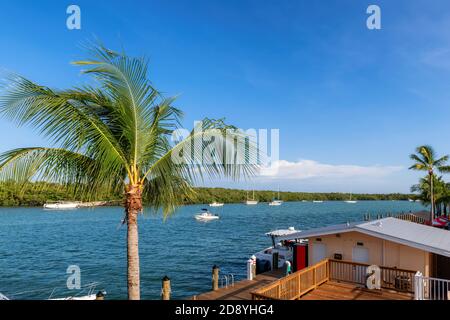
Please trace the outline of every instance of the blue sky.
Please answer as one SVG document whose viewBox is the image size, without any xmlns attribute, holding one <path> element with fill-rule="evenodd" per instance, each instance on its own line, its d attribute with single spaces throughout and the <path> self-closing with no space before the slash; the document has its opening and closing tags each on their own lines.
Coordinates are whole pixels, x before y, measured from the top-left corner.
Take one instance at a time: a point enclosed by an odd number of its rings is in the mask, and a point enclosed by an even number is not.
<svg viewBox="0 0 450 320">
<path fill-rule="evenodd" d="M 432 144 L 440 154 L 450 153 L 450 142 L 447 124 L 450 120 L 450 2 L 437 0 L 389 1 L 337 0 L 321 1 L 127 1 L 50 1 L 2 1 L 0 5 L 0 38 L 2 42 L 0 53 L 0 67 L 17 72 L 37 82 L 51 87 L 66 88 L 84 83 L 86 79 L 68 62 L 84 57 L 82 44 L 96 36 L 113 49 L 125 47 L 129 54 L 148 56 L 151 62 L 150 76 L 155 86 L 168 95 L 180 95 L 176 105 L 185 111 L 184 125 L 191 128 L 194 121 L 204 117 L 225 118 L 231 123 L 242 128 L 280 129 L 280 156 L 284 163 L 279 175 L 260 177 L 250 186 L 260 189 L 277 188 L 296 191 L 407 192 L 418 176 L 406 169 L 410 163 L 408 156 L 419 144 Z M 0 152 L 11 148 L 47 144 L 30 129 L 18 128 L 4 120 L 0 120 Z M 82 12 L 82 31 L 69 31 L 66 27 L 66 8 L 71 4 L 80 5 Z M 366 10 L 370 3 L 380 5 L 382 12 L 382 30 L 371 31 L 366 28 Z M 207 183 L 213 185 L 249 187 L 248 183 L 235 184 L 224 181 Z"/>
</svg>

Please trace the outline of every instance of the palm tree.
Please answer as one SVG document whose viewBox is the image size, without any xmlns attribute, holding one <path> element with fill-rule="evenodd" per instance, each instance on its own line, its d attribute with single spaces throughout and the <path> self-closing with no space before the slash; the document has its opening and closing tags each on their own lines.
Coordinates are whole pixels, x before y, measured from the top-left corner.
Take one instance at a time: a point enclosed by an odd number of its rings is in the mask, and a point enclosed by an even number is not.
<svg viewBox="0 0 450 320">
<path fill-rule="evenodd" d="M 424 145 L 417 148 L 416 153 L 410 155 L 411 160 L 416 161 L 409 169 L 413 170 L 424 171 L 428 171 L 429 191 L 429 196 L 431 207 L 431 217 L 430 221 L 433 221 L 435 214 L 435 205 L 434 182 L 435 170 L 442 172 L 450 172 L 450 166 L 446 165 L 446 163 L 449 159 L 449 156 L 447 155 L 437 159 L 435 152 L 431 146 Z"/>
<path fill-rule="evenodd" d="M 162 210 L 164 217 L 169 216 L 184 199 L 196 196 L 191 186 L 204 178 L 224 176 L 237 179 L 254 175 L 259 166 L 247 160 L 256 153 L 255 146 L 250 146 L 244 134 L 234 127 L 226 125 L 223 120 L 206 119 L 188 133 L 179 130 L 182 112 L 173 106 L 175 98 L 164 98 L 151 84 L 147 77 L 148 63 L 146 59 L 129 57 L 125 54 L 112 51 L 101 45 L 93 45 L 90 49 L 90 59 L 73 63 L 86 69 L 82 72 L 92 76 L 98 85 L 80 87 L 68 90 L 54 90 L 13 74 L 6 74 L 0 97 L 0 113 L 19 124 L 34 126 L 42 136 L 49 138 L 54 147 L 34 147 L 15 149 L 0 155 L 0 181 L 12 180 L 22 183 L 33 181 L 44 181 L 61 184 L 85 199 L 94 199 L 97 194 L 124 192 L 125 217 L 122 223 L 127 224 L 127 261 L 128 299 L 140 300 L 140 271 L 138 247 L 138 215 L 143 212 L 143 196 L 148 202 L 148 206 L 154 210 Z"/>
</svg>

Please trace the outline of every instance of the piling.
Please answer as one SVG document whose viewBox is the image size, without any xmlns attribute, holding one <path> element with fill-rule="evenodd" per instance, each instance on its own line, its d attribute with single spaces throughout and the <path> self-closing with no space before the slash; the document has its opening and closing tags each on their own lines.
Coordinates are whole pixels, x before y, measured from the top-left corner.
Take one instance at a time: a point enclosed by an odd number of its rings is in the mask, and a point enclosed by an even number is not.
<svg viewBox="0 0 450 320">
<path fill-rule="evenodd" d="M 278 261 L 279 263 L 279 252 L 273 252 L 272 255 L 272 269 L 274 270 L 278 270 L 279 268 Z"/>
<path fill-rule="evenodd" d="M 212 290 L 215 291 L 219 289 L 219 272 L 220 270 L 218 266 L 216 265 L 214 265 L 212 269 Z"/>
<path fill-rule="evenodd" d="M 170 277 L 169 279 L 166 275 L 162 280 L 162 295 L 161 293 L 162 300 L 170 300 L 171 296 L 171 284 Z"/>
</svg>

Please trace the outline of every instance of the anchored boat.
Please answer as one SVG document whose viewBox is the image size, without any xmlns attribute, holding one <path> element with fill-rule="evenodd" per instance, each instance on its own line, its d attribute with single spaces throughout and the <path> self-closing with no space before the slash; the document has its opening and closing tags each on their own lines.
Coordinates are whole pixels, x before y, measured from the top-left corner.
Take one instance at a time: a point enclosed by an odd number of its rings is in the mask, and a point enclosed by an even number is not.
<svg viewBox="0 0 450 320">
<path fill-rule="evenodd" d="M 70 210 L 79 208 L 81 204 L 80 202 L 76 202 L 60 201 L 61 202 L 47 203 L 43 205 L 44 209 L 51 210 Z"/>
<path fill-rule="evenodd" d="M 214 202 L 209 205 L 211 207 L 223 207 L 224 205 L 224 203 L 220 203 Z"/>
<path fill-rule="evenodd" d="M 201 221 L 206 221 L 217 220 L 221 218 L 217 215 L 210 212 L 206 209 L 202 209 L 203 212 L 199 214 L 195 215 L 195 219 Z"/>
<path fill-rule="evenodd" d="M 93 282 L 86 285 L 81 288 L 78 295 L 68 296 L 60 298 L 54 298 L 56 289 L 55 287 L 47 300 L 59 301 L 66 300 L 82 300 L 86 301 L 95 300 L 104 300 L 107 293 L 103 290 L 99 291 L 95 294 L 96 288 L 101 284 L 97 282 Z M 13 295 L 14 297 L 23 296 L 30 293 L 44 292 L 44 290 L 35 290 L 19 293 Z M 14 300 L 1 293 L 0 294 L 0 300 Z"/>
</svg>

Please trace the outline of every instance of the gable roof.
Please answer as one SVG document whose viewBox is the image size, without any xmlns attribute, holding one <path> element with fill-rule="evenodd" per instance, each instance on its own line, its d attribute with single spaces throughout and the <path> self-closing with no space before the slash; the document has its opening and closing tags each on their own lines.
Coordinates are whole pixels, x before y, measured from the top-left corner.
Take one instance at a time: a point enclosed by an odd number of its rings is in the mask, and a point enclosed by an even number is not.
<svg viewBox="0 0 450 320">
<path fill-rule="evenodd" d="M 368 222 L 339 225 L 332 226 L 308 230 L 297 234 L 298 238 L 309 238 L 333 234 L 351 232 L 358 232 L 386 240 L 445 256 L 450 257 L 450 231 L 440 229 L 433 227 L 415 223 L 390 217 Z"/>
</svg>

